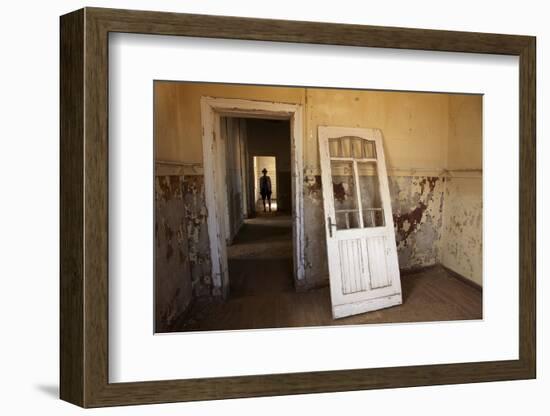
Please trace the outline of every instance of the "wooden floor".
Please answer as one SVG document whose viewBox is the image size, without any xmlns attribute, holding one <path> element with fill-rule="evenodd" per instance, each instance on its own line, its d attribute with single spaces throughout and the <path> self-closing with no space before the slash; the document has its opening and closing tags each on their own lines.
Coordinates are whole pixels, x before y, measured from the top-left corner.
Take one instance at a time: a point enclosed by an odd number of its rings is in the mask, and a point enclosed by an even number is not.
<svg viewBox="0 0 550 416">
<path fill-rule="evenodd" d="M 439 321 L 482 319 L 482 292 L 452 276 L 443 267 L 437 266 L 415 273 L 402 276 L 403 305 L 336 320 L 332 319 L 329 287 L 325 287 L 298 294 L 294 289 L 292 273 L 292 249 L 290 216 L 269 215 L 248 221 L 229 249 L 230 297 L 226 302 L 201 301 L 195 303 L 190 312 L 178 320 L 171 331 L 226 330 L 359 324 Z"/>
</svg>

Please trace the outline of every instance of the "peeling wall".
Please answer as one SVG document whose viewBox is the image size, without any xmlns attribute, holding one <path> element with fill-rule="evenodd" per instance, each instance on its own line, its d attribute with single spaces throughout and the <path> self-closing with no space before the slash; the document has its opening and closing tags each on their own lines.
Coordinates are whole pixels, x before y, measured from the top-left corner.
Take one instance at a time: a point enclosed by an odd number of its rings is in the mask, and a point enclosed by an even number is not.
<svg viewBox="0 0 550 416">
<path fill-rule="evenodd" d="M 206 226 L 206 208 L 204 204 L 203 176 L 191 176 L 171 175 L 169 176 L 156 176 L 155 181 L 155 308 L 155 330 L 160 331 L 170 326 L 177 317 L 184 313 L 194 298 L 211 294 L 209 250 L 208 237 Z"/>
<path fill-rule="evenodd" d="M 390 196 L 391 197 L 399 265 L 401 270 L 409 270 L 436 264 L 440 262 L 445 181 L 445 177 L 435 176 L 389 176 Z M 309 285 L 314 286 L 325 284 L 328 280 L 328 267 L 326 250 L 322 188 L 320 175 L 305 176 L 304 189 L 305 226 L 307 230 L 305 254 L 306 262 L 306 279 Z"/>
<path fill-rule="evenodd" d="M 305 240 L 304 254 L 305 262 L 305 281 L 301 286 L 305 288 L 323 285 L 328 282 L 328 263 L 326 243 L 325 218 L 323 204 L 321 179 L 321 175 L 304 175 L 304 226 L 307 231 L 304 236 Z"/>
<path fill-rule="evenodd" d="M 482 100 L 467 99 L 468 96 L 452 95 L 449 99 L 449 131 L 448 135 L 449 149 L 447 164 L 448 168 L 448 178 L 446 184 L 442 243 L 441 263 L 448 268 L 482 286 L 482 232 L 483 228 L 482 211 Z"/>
<path fill-rule="evenodd" d="M 465 178 L 447 178 L 445 197 L 445 220 L 443 230 L 444 237 L 441 264 L 482 286 L 482 183 L 481 178 L 467 177 Z"/>
<path fill-rule="evenodd" d="M 205 96 L 259 100 L 298 104 L 303 105 L 304 163 L 305 287 L 327 283 L 328 278 L 325 233 L 317 135 L 318 126 L 327 125 L 379 128 L 383 134 L 400 268 L 408 269 L 431 265 L 445 260 L 447 266 L 473 280 L 480 266 L 469 269 L 453 254 L 461 250 L 452 250 L 446 239 L 456 238 L 453 230 L 445 228 L 446 219 L 460 203 L 465 188 L 461 185 L 446 192 L 448 176 L 452 176 L 452 169 L 481 169 L 481 96 L 442 94 L 276 87 L 187 83 L 169 83 L 155 82 L 156 115 L 156 150 L 158 159 L 202 164 L 200 109 L 200 97 Z M 473 262 L 479 266 L 481 257 L 480 246 L 471 245 L 461 251 L 461 257 L 477 258 Z M 475 205 L 465 207 L 470 217 Z M 481 201 L 481 190 L 472 190 L 477 196 Z M 454 204 L 453 209 L 444 209 L 449 204 Z"/>
<path fill-rule="evenodd" d="M 414 176 L 405 177 L 390 177 L 389 181 L 398 256 L 400 269 L 408 270 L 433 265 L 439 262 L 441 239 L 441 233 L 443 214 L 445 177 L 432 176 L 426 177 Z"/>
</svg>

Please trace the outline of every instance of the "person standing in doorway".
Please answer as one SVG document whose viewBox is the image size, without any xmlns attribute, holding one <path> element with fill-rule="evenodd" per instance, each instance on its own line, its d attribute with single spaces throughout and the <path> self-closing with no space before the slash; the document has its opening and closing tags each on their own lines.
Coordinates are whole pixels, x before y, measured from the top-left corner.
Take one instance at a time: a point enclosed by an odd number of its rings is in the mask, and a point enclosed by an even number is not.
<svg viewBox="0 0 550 416">
<path fill-rule="evenodd" d="M 260 177 L 260 182 L 259 184 L 261 197 L 262 197 L 264 212 L 266 212 L 266 198 L 267 200 L 270 213 L 271 211 L 271 199 L 272 191 L 271 180 L 269 176 L 267 176 L 267 169 L 262 169 L 263 176 Z"/>
</svg>

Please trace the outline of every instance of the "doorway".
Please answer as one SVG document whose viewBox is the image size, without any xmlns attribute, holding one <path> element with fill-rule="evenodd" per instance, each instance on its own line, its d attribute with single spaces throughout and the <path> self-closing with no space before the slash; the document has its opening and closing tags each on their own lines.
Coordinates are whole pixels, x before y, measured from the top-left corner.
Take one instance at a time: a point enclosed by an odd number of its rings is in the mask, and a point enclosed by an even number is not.
<svg viewBox="0 0 550 416">
<path fill-rule="evenodd" d="M 228 228 L 227 250 L 229 281 L 229 298 L 233 300 L 252 297 L 258 302 L 267 305 L 269 297 L 275 297 L 294 290 L 292 255 L 293 249 L 291 208 L 289 195 L 291 194 L 290 155 L 290 121 L 286 119 L 270 119 L 222 116 L 220 120 L 221 124 L 221 140 L 224 144 L 225 150 L 226 189 L 228 213 Z M 254 202 L 248 209 L 240 202 L 249 198 Z"/>
<path fill-rule="evenodd" d="M 224 297 L 229 295 L 231 283 L 229 277 L 229 254 L 233 257 L 235 253 L 227 253 L 230 246 L 247 242 L 259 235 L 282 239 L 289 236 L 291 273 L 295 286 L 304 278 L 304 251 L 303 202 L 302 109 L 300 105 L 246 100 L 203 97 L 201 103 L 205 188 L 208 213 L 208 226 L 212 264 L 212 280 L 214 291 Z M 284 168 L 282 157 L 276 157 L 275 180 L 277 187 L 277 209 L 270 224 L 263 224 L 256 208 L 257 199 L 253 156 L 274 156 L 274 152 L 264 145 L 258 152 L 247 136 L 262 125 L 263 130 L 286 129 L 287 134 L 286 157 L 287 162 Z M 281 187 L 282 182 L 288 184 L 287 189 Z M 255 246 L 262 246 L 256 241 Z"/>
<path fill-rule="evenodd" d="M 277 173 L 277 156 L 253 156 L 253 168 L 255 195 L 256 200 L 255 205 L 255 212 L 272 213 L 277 212 Z"/>
</svg>

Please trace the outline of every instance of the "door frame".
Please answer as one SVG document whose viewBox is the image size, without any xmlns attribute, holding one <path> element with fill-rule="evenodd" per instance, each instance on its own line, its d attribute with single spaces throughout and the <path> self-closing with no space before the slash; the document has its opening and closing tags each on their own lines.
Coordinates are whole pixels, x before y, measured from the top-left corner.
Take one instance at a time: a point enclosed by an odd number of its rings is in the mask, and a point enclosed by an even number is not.
<svg viewBox="0 0 550 416">
<path fill-rule="evenodd" d="M 225 174 L 220 167 L 225 165 L 225 152 L 219 140 L 221 117 L 234 117 L 290 120 L 291 128 L 290 140 L 293 244 L 294 281 L 303 281 L 305 277 L 304 258 L 305 241 L 304 236 L 303 195 L 303 172 L 304 168 L 303 147 L 303 112 L 302 105 L 252 100 L 209 97 L 204 95 L 201 99 L 201 115 L 205 196 L 212 271 L 213 294 L 225 297 L 229 294 L 229 280 L 225 222 L 227 221 L 225 209 L 226 201 L 221 197 L 226 194 Z"/>
</svg>

